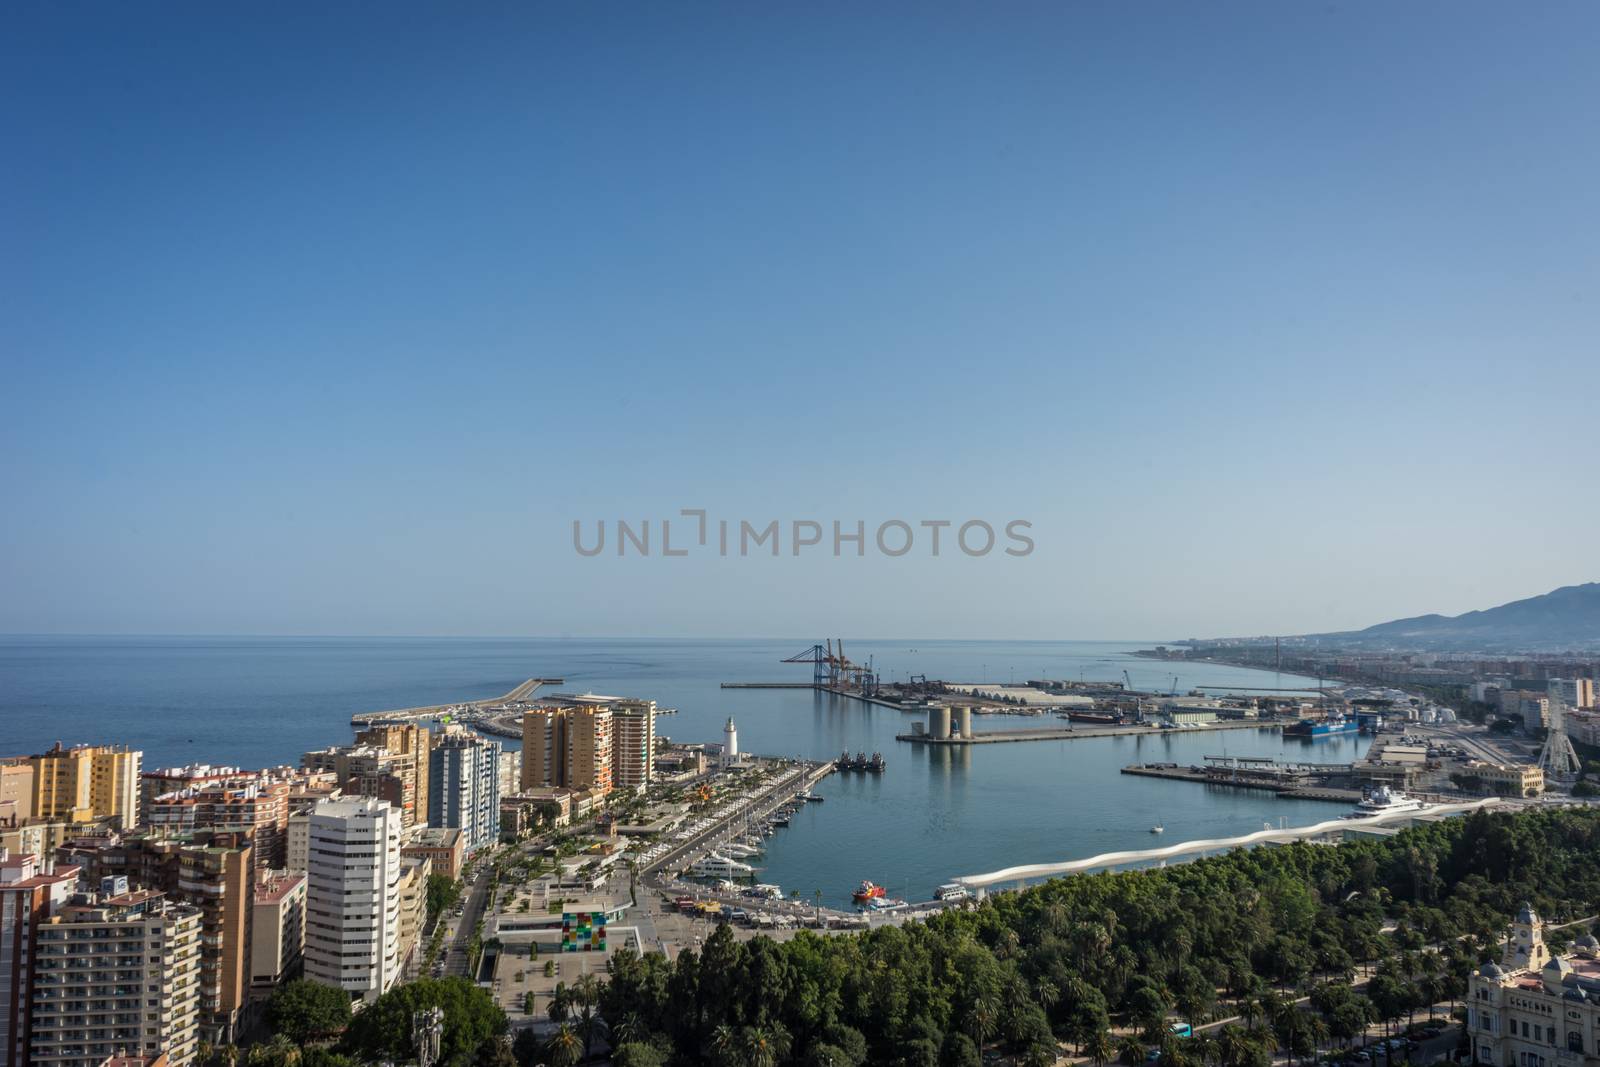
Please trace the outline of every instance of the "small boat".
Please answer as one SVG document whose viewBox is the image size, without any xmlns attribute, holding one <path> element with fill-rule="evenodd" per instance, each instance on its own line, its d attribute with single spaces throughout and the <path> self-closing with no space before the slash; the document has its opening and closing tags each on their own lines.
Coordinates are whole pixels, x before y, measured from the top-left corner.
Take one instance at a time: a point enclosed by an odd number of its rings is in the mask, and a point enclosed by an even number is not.
<svg viewBox="0 0 1600 1067">
<path fill-rule="evenodd" d="M 869 881 L 863 881 L 852 895 L 854 901 L 861 903 L 886 897 L 886 889 Z"/>
<path fill-rule="evenodd" d="M 1160 834 L 1164 833 L 1164 826 L 1158 823 L 1150 828 L 1150 834 Z"/>
</svg>

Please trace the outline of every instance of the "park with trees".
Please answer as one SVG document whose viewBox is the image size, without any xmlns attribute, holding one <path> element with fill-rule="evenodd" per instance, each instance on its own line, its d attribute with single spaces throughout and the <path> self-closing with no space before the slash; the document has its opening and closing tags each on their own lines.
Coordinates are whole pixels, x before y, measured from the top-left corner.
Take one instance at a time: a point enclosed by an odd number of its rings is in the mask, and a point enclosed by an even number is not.
<svg viewBox="0 0 1600 1067">
<path fill-rule="evenodd" d="M 506 1019 L 485 992 L 459 979 L 415 982 L 392 990 L 330 1037 L 334 1008 L 286 985 L 268 1011 L 280 1033 L 320 1038 L 328 1056 L 368 1062 L 404 1056 L 403 1019 L 423 1005 L 445 1008 L 447 1063 L 574 1064 L 605 1048 L 620 1067 L 775 1067 L 976 1066 L 994 1051 L 1021 1065 L 1045 1065 L 1068 1053 L 1095 1064 L 1143 1064 L 1159 1048 L 1163 1067 L 1267 1067 L 1274 1062 L 1312 1062 L 1356 1042 L 1374 1026 L 1391 1029 L 1453 1008 L 1478 963 L 1498 956 L 1505 923 L 1524 900 L 1558 922 L 1592 916 L 1600 902 L 1600 810 L 1552 809 L 1514 813 L 1485 811 L 1334 846 L 1306 843 L 1234 851 L 1185 864 L 1055 879 L 922 920 L 861 933 L 738 940 L 728 926 L 675 957 L 614 953 L 606 979 L 563 990 L 551 1005 L 552 1034 L 506 1041 Z"/>
</svg>

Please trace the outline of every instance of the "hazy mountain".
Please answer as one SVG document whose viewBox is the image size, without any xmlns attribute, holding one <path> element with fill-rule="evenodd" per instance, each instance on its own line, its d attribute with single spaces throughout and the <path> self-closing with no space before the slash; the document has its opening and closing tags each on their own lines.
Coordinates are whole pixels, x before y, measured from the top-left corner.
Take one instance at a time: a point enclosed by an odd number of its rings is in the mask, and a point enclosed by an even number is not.
<svg viewBox="0 0 1600 1067">
<path fill-rule="evenodd" d="M 1600 645 L 1600 581 L 1560 588 L 1548 593 L 1452 617 L 1432 614 L 1380 623 L 1357 632 L 1311 635 L 1320 642 L 1374 646 L 1409 646 L 1462 649 L 1564 649 Z"/>
</svg>

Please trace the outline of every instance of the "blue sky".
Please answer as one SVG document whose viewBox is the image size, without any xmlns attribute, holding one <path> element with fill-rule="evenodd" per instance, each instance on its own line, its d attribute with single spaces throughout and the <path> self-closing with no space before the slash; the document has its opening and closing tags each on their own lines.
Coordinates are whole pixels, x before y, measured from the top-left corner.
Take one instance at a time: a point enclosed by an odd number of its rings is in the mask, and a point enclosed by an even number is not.
<svg viewBox="0 0 1600 1067">
<path fill-rule="evenodd" d="M 1599 8 L 1581 4 L 1103 4 L 1061 5 L 272 5 L 30 5 L 10 12 L 0 43 L 0 381 L 0 632 L 795 635 L 1156 638 L 1337 629 L 1433 610 L 1453 613 L 1595 578 L 1594 406 L 1600 380 L 1600 272 Z M 579 558 L 571 547 L 572 520 L 669 517 L 688 506 L 737 520 L 1029 519 L 1037 547 L 1030 557 Z"/>
</svg>

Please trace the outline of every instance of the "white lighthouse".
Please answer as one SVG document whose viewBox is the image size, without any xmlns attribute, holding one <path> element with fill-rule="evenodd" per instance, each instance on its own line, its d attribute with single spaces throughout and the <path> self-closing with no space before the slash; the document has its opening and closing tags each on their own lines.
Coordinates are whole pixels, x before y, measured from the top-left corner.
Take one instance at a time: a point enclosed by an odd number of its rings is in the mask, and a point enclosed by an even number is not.
<svg viewBox="0 0 1600 1067">
<path fill-rule="evenodd" d="M 737 758 L 739 753 L 736 726 L 731 715 L 727 720 L 724 730 L 723 755 L 724 763 L 731 765 Z"/>
</svg>

